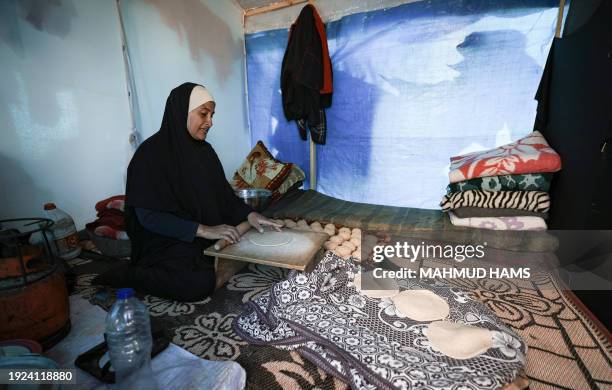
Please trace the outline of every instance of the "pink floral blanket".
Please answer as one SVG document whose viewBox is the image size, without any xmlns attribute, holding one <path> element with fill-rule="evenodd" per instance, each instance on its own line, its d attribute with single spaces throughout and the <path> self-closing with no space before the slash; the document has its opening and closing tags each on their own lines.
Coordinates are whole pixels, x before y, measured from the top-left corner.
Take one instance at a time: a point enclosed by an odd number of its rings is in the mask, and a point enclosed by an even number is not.
<svg viewBox="0 0 612 390">
<path fill-rule="evenodd" d="M 561 159 L 558 153 L 551 148 L 540 132 L 535 131 L 513 143 L 488 150 L 476 152 L 460 156 L 451 157 L 451 163 L 449 176 L 451 184 L 474 178 L 514 174 L 539 173 L 555 172 L 561 170 Z"/>
</svg>

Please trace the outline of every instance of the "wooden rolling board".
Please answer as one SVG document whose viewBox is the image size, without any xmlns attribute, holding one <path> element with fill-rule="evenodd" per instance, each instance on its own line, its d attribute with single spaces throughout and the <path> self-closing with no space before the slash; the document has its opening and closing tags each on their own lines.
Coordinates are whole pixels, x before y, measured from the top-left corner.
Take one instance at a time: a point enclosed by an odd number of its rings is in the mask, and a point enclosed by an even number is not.
<svg viewBox="0 0 612 390">
<path fill-rule="evenodd" d="M 244 262 L 249 262 L 302 271 L 306 270 L 312 261 L 315 255 L 321 248 L 323 244 L 329 237 L 327 234 L 310 231 L 302 231 L 283 228 L 282 232 L 290 235 L 292 239 L 288 244 L 280 246 L 257 246 L 251 242 L 250 237 L 255 236 L 253 239 L 257 241 L 258 235 L 262 234 L 252 229 L 243 235 L 238 243 L 226 247 L 217 252 L 212 246 L 204 250 L 204 254 L 215 257 L 219 260 L 224 259 L 238 260 Z"/>
</svg>

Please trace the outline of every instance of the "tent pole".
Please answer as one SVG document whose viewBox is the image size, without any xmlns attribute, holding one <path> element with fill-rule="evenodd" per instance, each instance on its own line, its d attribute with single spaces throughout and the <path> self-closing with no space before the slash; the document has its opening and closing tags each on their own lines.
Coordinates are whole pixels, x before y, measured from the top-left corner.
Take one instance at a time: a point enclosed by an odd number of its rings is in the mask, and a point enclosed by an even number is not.
<svg viewBox="0 0 612 390">
<path fill-rule="evenodd" d="M 555 36 L 556 38 L 560 38 L 561 36 L 561 30 L 563 23 L 565 0 L 560 0 L 559 6 L 559 10 L 557 20 Z"/>
<path fill-rule="evenodd" d="M 316 190 L 316 178 L 317 174 L 316 169 L 317 171 L 316 160 L 316 146 L 313 140 L 312 139 L 312 134 L 310 138 L 310 189 L 315 190 Z"/>
</svg>

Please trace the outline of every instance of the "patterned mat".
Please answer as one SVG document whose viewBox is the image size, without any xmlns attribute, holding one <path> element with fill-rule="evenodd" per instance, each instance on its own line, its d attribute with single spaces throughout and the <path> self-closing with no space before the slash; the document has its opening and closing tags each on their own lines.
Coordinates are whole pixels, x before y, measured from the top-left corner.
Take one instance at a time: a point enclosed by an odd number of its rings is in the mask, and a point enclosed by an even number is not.
<svg viewBox="0 0 612 390">
<path fill-rule="evenodd" d="M 473 281 L 452 281 L 456 286 L 464 288 L 473 297 L 482 302 L 524 339 L 528 346 L 526 374 L 529 379 L 531 389 L 565 388 L 569 389 L 612 388 L 612 374 L 611 365 L 612 349 L 609 332 L 598 327 L 597 320 L 585 312 L 573 295 L 563 291 L 545 274 L 526 282 L 485 279 Z M 168 331 L 174 343 L 199 356 L 210 359 L 232 359 L 241 364 L 247 372 L 247 389 L 311 388 L 328 389 L 345 389 L 347 385 L 318 368 L 295 352 L 283 351 L 273 347 L 249 345 L 234 332 L 231 323 L 242 310 L 244 303 L 261 295 L 274 283 L 285 278 L 287 273 L 281 269 L 251 264 L 230 279 L 228 283 L 211 297 L 199 302 L 181 303 L 149 296 L 140 296 L 149 308 L 151 317 Z M 112 291 L 91 285 L 91 280 L 98 274 L 116 265 L 108 261 L 78 258 L 70 262 L 77 274 L 76 294 L 104 308 L 109 308 L 113 301 Z"/>
</svg>

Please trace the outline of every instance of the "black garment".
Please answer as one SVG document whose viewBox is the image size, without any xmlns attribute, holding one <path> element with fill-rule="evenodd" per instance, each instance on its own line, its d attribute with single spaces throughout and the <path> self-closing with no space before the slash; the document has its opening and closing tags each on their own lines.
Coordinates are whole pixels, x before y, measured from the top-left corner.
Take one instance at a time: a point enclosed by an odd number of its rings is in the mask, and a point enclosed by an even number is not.
<svg viewBox="0 0 612 390">
<path fill-rule="evenodd" d="M 125 215 L 127 231 L 132 243 L 131 265 L 121 277 L 103 276 L 96 281 L 118 287 L 132 287 L 141 292 L 177 300 L 200 299 L 213 292 L 215 282 L 212 258 L 204 257 L 201 251 L 214 242 L 196 237 L 192 243 L 184 242 L 174 237 L 165 236 L 146 229 L 138 220 L 135 207 L 173 214 L 177 217 L 209 226 L 224 224 L 235 225 L 245 220 L 252 209 L 236 196 L 225 178 L 221 163 L 209 142 L 193 140 L 186 127 L 190 92 L 196 84 L 186 83 L 172 90 L 168 98 L 160 130 L 141 144 L 128 166 Z"/>
<path fill-rule="evenodd" d="M 323 61 L 330 61 L 329 57 L 324 57 L 320 33 L 317 28 L 313 6 L 307 5 L 302 10 L 295 23 L 291 26 L 288 43 L 283 59 L 281 73 L 281 85 L 283 108 L 284 114 L 287 120 L 297 120 L 300 136 L 303 140 L 307 139 L 307 126 L 310 130 L 312 140 L 319 144 L 325 144 L 327 126 L 324 109 L 331 106 L 332 98 L 332 93 L 323 94 L 319 93 L 323 86 L 324 78 Z"/>
<path fill-rule="evenodd" d="M 193 242 L 199 224 L 196 222 L 183 219 L 169 213 L 139 208 L 134 208 L 139 222 L 145 229 L 161 235 L 178 239 L 187 242 Z"/>
<path fill-rule="evenodd" d="M 572 33 L 554 39 L 536 96 L 538 107 L 534 128 L 544 134 L 550 146 L 560 154 L 563 165 L 562 170 L 556 174 L 551 186 L 551 204 L 549 229 L 610 229 L 612 225 L 612 204 L 609 200 L 612 187 L 610 176 L 612 169 L 612 25 L 612 1 L 602 1 L 590 20 Z M 570 14 L 581 6 L 580 1 L 570 7 Z"/>
</svg>

